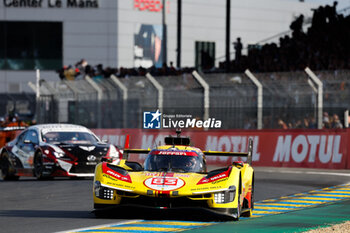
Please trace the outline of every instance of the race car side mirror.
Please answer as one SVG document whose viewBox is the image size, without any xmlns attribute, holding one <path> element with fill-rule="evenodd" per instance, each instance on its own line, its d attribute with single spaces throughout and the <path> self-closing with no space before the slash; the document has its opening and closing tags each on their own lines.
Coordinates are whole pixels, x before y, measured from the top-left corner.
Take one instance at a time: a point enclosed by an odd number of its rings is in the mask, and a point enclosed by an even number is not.
<svg viewBox="0 0 350 233">
<path fill-rule="evenodd" d="M 234 166 L 239 167 L 243 167 L 244 166 L 244 162 L 242 161 L 235 161 L 231 164 Z"/>
<path fill-rule="evenodd" d="M 125 161 L 125 165 L 132 169 L 134 171 L 143 171 L 143 169 L 142 165 L 137 162 L 127 161 Z"/>
</svg>

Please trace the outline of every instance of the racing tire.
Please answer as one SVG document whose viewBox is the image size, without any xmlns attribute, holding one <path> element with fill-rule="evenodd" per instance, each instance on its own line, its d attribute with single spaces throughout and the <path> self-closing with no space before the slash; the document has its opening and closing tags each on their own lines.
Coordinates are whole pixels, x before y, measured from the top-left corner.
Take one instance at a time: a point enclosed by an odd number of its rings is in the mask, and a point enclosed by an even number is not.
<svg viewBox="0 0 350 233">
<path fill-rule="evenodd" d="M 234 215 L 234 221 L 238 221 L 241 215 L 241 204 L 240 200 L 241 188 L 241 180 L 239 180 L 239 187 L 236 191 L 237 199 L 238 197 L 237 203 L 237 207 L 235 208 L 235 212 L 237 213 L 235 217 Z"/>
<path fill-rule="evenodd" d="M 254 205 L 254 177 L 253 179 L 252 185 L 251 196 L 250 200 L 251 204 L 251 209 L 250 207 L 249 211 L 247 211 L 243 213 L 242 214 L 243 217 L 251 217 L 253 213 Z"/>
<path fill-rule="evenodd" d="M 43 174 L 45 168 L 43 164 L 42 152 L 38 151 L 40 152 L 37 152 L 34 158 L 34 168 L 33 172 L 35 177 L 39 180 L 45 180 L 51 178 Z"/>
<path fill-rule="evenodd" d="M 1 175 L 3 180 L 10 181 L 14 181 L 19 179 L 19 176 L 16 176 L 13 171 L 15 170 L 12 166 L 8 159 L 8 157 L 7 152 L 4 152 L 1 157 L 0 160 Z"/>
<path fill-rule="evenodd" d="M 239 192 L 238 195 L 238 204 L 236 209 L 237 215 L 238 216 L 234 217 L 234 221 L 239 221 L 240 216 L 241 214 L 241 210 L 240 201 Z M 238 190 L 237 191 L 238 193 Z"/>
</svg>

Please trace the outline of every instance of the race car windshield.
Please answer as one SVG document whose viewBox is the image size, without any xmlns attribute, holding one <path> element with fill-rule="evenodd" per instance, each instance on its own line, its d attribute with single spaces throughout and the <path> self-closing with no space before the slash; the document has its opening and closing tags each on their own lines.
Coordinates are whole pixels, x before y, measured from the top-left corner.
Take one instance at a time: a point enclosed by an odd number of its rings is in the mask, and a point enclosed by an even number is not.
<svg viewBox="0 0 350 233">
<path fill-rule="evenodd" d="M 93 135 L 86 132 L 48 132 L 43 135 L 43 141 L 54 144 L 64 143 L 79 144 L 93 144 L 99 141 L 98 140 L 94 135 Z"/>
<path fill-rule="evenodd" d="M 150 154 L 145 161 L 144 166 L 145 170 L 148 171 L 171 172 L 203 172 L 204 168 L 204 166 L 202 160 L 197 156 L 188 156 L 170 155 L 166 155 Z"/>
</svg>

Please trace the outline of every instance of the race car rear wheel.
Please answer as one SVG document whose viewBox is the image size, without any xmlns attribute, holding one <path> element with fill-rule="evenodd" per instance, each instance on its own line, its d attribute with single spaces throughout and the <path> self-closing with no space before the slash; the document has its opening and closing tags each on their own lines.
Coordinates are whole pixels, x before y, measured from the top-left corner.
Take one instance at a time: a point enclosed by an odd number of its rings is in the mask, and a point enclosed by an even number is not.
<svg viewBox="0 0 350 233">
<path fill-rule="evenodd" d="M 34 176 L 38 178 L 36 179 L 42 180 L 48 178 L 43 174 L 44 170 L 44 168 L 42 154 L 39 150 L 39 152 L 37 152 L 34 158 Z"/>
<path fill-rule="evenodd" d="M 8 155 L 7 152 L 3 152 L 0 158 L 0 162 L 1 174 L 3 180 L 18 180 L 19 178 L 19 176 L 16 176 L 14 172 L 15 170 L 8 159 Z"/>
</svg>

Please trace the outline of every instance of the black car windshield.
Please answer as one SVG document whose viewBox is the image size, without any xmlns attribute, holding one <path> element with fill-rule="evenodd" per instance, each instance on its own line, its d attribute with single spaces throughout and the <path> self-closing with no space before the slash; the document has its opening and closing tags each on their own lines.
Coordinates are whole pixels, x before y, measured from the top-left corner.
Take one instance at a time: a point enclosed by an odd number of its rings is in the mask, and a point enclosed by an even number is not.
<svg viewBox="0 0 350 233">
<path fill-rule="evenodd" d="M 202 172 L 206 169 L 204 169 L 203 159 L 197 155 L 176 155 L 170 154 L 166 155 L 157 153 L 159 151 L 155 151 L 157 152 L 150 153 L 144 163 L 144 167 L 146 171 L 180 172 Z M 194 154 L 196 152 L 190 152 Z"/>
<path fill-rule="evenodd" d="M 59 132 L 50 131 L 52 132 L 48 132 L 43 135 L 43 141 L 54 144 L 63 143 L 82 144 L 93 144 L 99 141 L 98 140 L 94 135 L 93 135 L 87 132 Z"/>
</svg>

